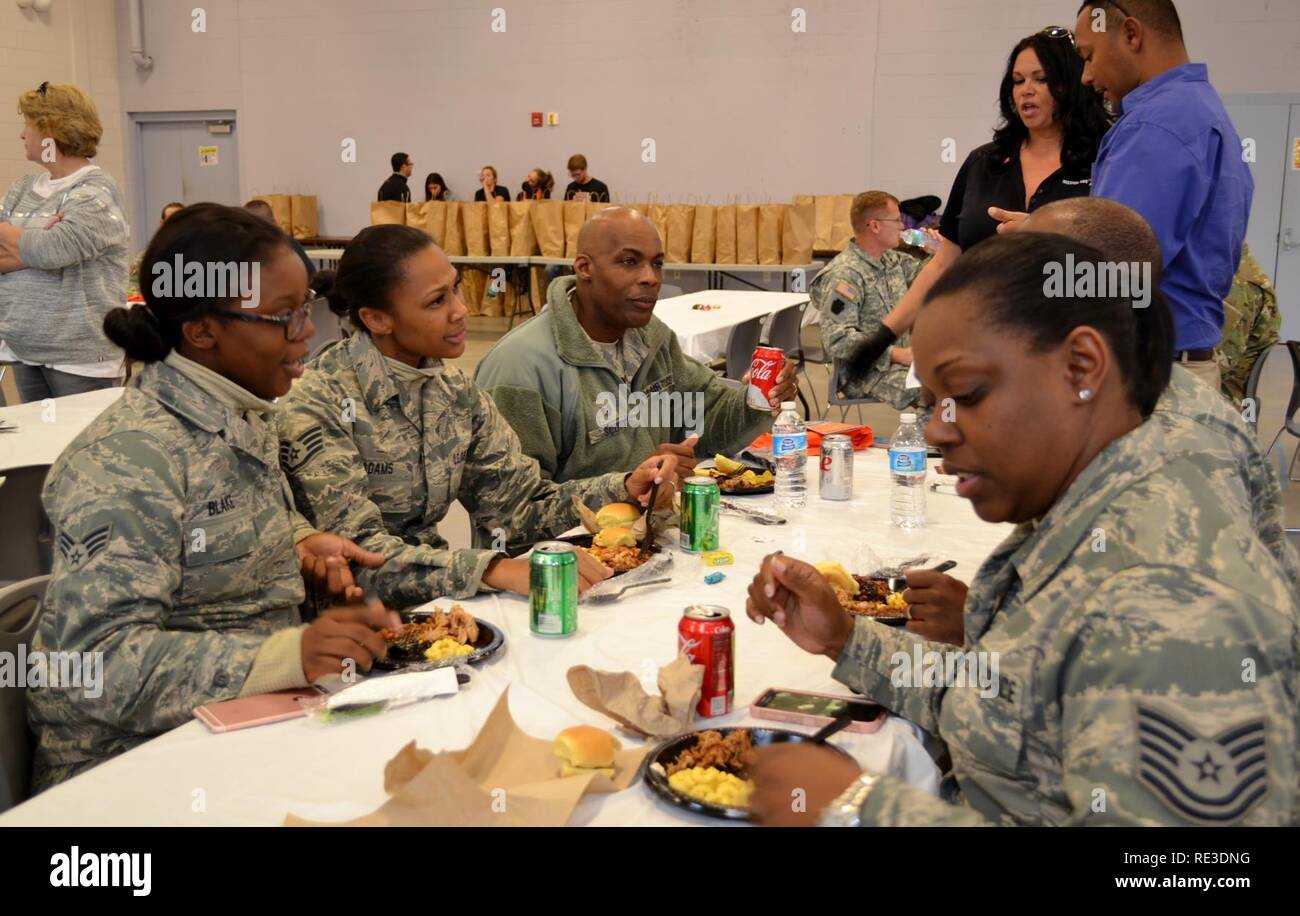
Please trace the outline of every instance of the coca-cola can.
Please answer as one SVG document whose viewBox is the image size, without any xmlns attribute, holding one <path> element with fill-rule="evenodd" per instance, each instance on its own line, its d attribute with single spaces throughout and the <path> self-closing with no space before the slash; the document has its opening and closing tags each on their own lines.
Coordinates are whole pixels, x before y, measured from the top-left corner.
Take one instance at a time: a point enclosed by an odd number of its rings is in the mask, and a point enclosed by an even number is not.
<svg viewBox="0 0 1300 916">
<path fill-rule="evenodd" d="M 852 498 L 853 480 L 853 444 L 850 437 L 842 434 L 833 434 L 823 438 L 820 453 L 820 498 L 831 500 L 848 500 Z"/>
<path fill-rule="evenodd" d="M 697 712 L 702 717 L 713 717 L 723 715 L 731 711 L 734 703 L 734 641 L 735 627 L 726 608 L 713 605 L 693 605 L 686 608 L 678 627 L 678 653 L 688 657 L 693 664 L 703 665 L 705 669 Z"/>
<path fill-rule="evenodd" d="M 760 346 L 755 349 L 751 362 L 749 382 L 747 392 L 747 403 L 751 408 L 767 410 L 772 409 L 769 400 L 770 393 L 784 365 L 785 357 L 783 350 L 779 348 Z"/>
</svg>

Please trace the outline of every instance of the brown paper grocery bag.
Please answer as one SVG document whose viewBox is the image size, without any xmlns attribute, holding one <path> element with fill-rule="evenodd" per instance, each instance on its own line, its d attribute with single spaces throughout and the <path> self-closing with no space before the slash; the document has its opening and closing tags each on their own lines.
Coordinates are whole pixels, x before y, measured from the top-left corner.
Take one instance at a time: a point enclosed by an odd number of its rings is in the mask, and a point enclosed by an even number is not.
<svg viewBox="0 0 1300 916">
<path fill-rule="evenodd" d="M 812 196 L 796 196 L 794 204 L 786 208 L 782 230 L 782 263 L 802 265 L 811 262 L 815 229 L 815 202 Z"/>
<path fill-rule="evenodd" d="M 289 195 L 290 201 L 290 213 L 291 235 L 297 239 L 313 238 L 319 236 L 318 221 L 318 204 L 316 195 Z"/>
<path fill-rule="evenodd" d="M 468 267 L 463 267 L 460 274 L 462 298 L 470 315 L 481 315 L 483 311 L 483 304 L 487 275 L 480 269 Z"/>
<path fill-rule="evenodd" d="M 762 265 L 775 265 L 781 263 L 782 228 L 788 204 L 764 204 L 759 207 L 758 245 L 758 263 Z"/>
<path fill-rule="evenodd" d="M 565 256 L 566 243 L 564 214 L 566 203 L 556 200 L 537 200 L 530 203 L 532 228 L 536 238 L 538 250 L 542 256 L 550 258 L 561 258 Z"/>
<path fill-rule="evenodd" d="M 508 202 L 495 199 L 486 203 L 489 243 L 488 253 L 494 257 L 504 257 L 510 255 L 511 239 L 511 220 Z"/>
<path fill-rule="evenodd" d="M 267 194 L 256 196 L 252 199 L 265 201 L 271 208 L 273 217 L 277 226 L 287 234 L 291 234 L 292 224 L 292 208 L 290 195 L 284 194 Z"/>
<path fill-rule="evenodd" d="M 737 209 L 735 205 L 718 205 L 715 212 L 715 236 L 714 263 L 723 264 L 737 264 Z"/>
<path fill-rule="evenodd" d="M 370 207 L 371 225 L 405 225 L 406 217 L 406 204 L 400 201 L 383 201 L 381 202 L 371 202 Z"/>
<path fill-rule="evenodd" d="M 716 239 L 715 232 L 717 207 L 710 205 L 696 205 L 695 210 L 690 256 L 691 263 L 701 264 L 714 262 Z"/>
<path fill-rule="evenodd" d="M 586 203 L 579 201 L 562 201 L 565 242 L 565 248 L 564 257 L 571 259 L 577 256 L 577 239 L 582 226 L 586 220 Z"/>
<path fill-rule="evenodd" d="M 835 200 L 834 212 L 830 239 L 830 251 L 843 251 L 854 236 L 854 232 L 850 217 L 854 195 L 838 195 Z"/>
<path fill-rule="evenodd" d="M 405 219 L 405 224 L 427 232 L 426 225 L 426 202 L 405 203 L 406 212 Z"/>
<path fill-rule="evenodd" d="M 832 232 L 837 197 L 833 195 L 816 195 L 814 199 L 815 215 L 813 248 L 815 252 L 824 252 L 833 250 L 831 246 Z"/>
<path fill-rule="evenodd" d="M 533 227 L 531 216 L 531 209 L 535 201 L 525 201 L 509 202 L 509 221 L 510 241 L 509 256 L 514 257 L 528 257 L 538 254 L 537 240 Z"/>
<path fill-rule="evenodd" d="M 751 204 L 738 204 L 735 209 L 736 213 L 736 264 L 758 264 L 758 256 L 759 206 Z"/>
<path fill-rule="evenodd" d="M 668 236 L 667 227 L 668 204 L 647 203 L 646 215 L 654 225 L 666 250 Z"/>
<path fill-rule="evenodd" d="M 464 235 L 465 255 L 475 257 L 489 256 L 490 251 L 488 217 L 488 204 L 484 202 L 462 202 L 460 206 L 462 225 Z"/>
<path fill-rule="evenodd" d="M 445 230 L 447 211 L 447 203 L 443 201 L 430 201 L 425 204 L 425 222 L 424 229 L 437 244 L 445 249 Z"/>
<path fill-rule="evenodd" d="M 667 207 L 666 218 L 665 263 L 690 263 L 692 241 L 696 206 L 692 204 L 674 204 Z"/>
<path fill-rule="evenodd" d="M 466 256 L 466 251 L 460 202 L 446 202 L 444 232 L 442 246 L 447 256 Z"/>
</svg>

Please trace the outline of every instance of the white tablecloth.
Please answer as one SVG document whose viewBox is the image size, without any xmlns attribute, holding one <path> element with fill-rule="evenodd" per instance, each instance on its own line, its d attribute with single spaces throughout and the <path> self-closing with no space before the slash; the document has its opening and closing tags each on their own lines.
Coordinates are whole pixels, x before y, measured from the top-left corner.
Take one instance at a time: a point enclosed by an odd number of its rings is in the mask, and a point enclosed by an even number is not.
<svg viewBox="0 0 1300 916">
<path fill-rule="evenodd" d="M 790 293 L 741 290 L 706 290 L 658 300 L 654 314 L 675 332 L 684 353 L 700 361 L 707 362 L 725 355 L 728 336 L 733 327 L 753 318 L 764 318 L 786 308 L 794 307 L 810 300 L 806 293 Z M 697 304 L 716 304 L 723 307 L 705 312 L 692 307 Z"/>
<path fill-rule="evenodd" d="M 529 634 L 527 599 L 511 595 L 479 597 L 461 604 L 505 630 L 505 652 L 474 670 L 473 682 L 456 695 L 342 724 L 324 725 L 305 718 L 216 736 L 195 720 L 47 792 L 0 817 L 0 825 L 274 825 L 290 812 L 312 819 L 341 820 L 364 814 L 383 803 L 382 765 L 410 738 L 433 750 L 466 748 L 507 686 L 513 717 L 523 730 L 544 740 L 578 721 L 612 729 L 613 723 L 580 703 L 568 688 L 564 672 L 576 663 L 646 675 L 675 656 L 677 623 L 685 605 L 704 602 L 729 606 L 736 622 L 736 712 L 707 722 L 720 725 L 761 724 L 744 708 L 767 687 L 786 687 L 845 694 L 848 690 L 831 679 L 832 662 L 800 651 L 772 625 L 757 626 L 744 615 L 744 593 L 761 557 L 777 548 L 812 560 L 843 556 L 851 545 L 864 541 L 884 557 L 933 551 L 959 562 L 954 574 L 967 579 L 1009 529 L 980 522 L 963 499 L 930 494 L 929 528 L 907 533 L 888 524 L 888 481 L 883 451 L 873 449 L 856 454 L 855 497 L 849 504 L 821 501 L 813 480 L 808 505 L 785 526 L 760 526 L 729 513 L 721 518 L 721 540 L 737 559 L 720 585 L 706 586 L 698 559 L 676 552 L 673 585 L 631 592 L 618 602 L 598 607 L 579 606 L 579 632 L 568 639 L 540 639 Z M 891 717 L 875 735 L 841 734 L 832 740 L 870 769 L 895 773 L 909 782 L 935 792 L 938 774 L 911 724 Z M 572 821 L 581 825 L 670 825 L 718 823 L 665 804 L 639 783 L 620 793 L 588 797 Z M 746 497 L 755 505 L 771 508 L 772 496 Z"/>
<path fill-rule="evenodd" d="M 32 465 L 50 465 L 74 438 L 98 415 L 121 396 L 123 388 L 115 387 L 52 399 L 47 407 L 41 401 L 0 408 L 0 420 L 18 425 L 17 432 L 0 432 L 0 473 L 7 469 Z"/>
</svg>

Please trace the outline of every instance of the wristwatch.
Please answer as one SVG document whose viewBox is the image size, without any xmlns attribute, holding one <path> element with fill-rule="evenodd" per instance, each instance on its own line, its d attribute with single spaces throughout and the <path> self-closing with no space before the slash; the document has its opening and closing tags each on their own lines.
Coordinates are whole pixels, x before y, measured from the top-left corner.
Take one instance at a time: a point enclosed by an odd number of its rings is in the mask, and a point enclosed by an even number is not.
<svg viewBox="0 0 1300 916">
<path fill-rule="evenodd" d="M 858 827 L 862 824 L 861 809 L 878 780 L 878 776 L 864 772 L 852 783 L 828 806 L 822 812 L 818 821 L 818 827 Z"/>
</svg>

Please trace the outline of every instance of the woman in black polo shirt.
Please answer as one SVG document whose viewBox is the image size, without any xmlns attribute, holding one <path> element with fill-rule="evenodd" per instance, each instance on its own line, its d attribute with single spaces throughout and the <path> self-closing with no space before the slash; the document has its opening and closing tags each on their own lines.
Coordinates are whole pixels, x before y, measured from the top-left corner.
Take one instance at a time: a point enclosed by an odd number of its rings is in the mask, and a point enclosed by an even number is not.
<svg viewBox="0 0 1300 916">
<path fill-rule="evenodd" d="M 990 206 L 1012 211 L 1031 211 L 1051 201 L 1090 194 L 1092 162 L 1111 120 L 1099 95 L 1081 83 L 1082 63 L 1074 49 L 1073 35 L 1065 28 L 1053 27 L 1022 39 L 1011 52 L 998 94 L 1002 120 L 991 142 L 973 150 L 957 172 L 940 224 L 941 246 L 885 320 L 885 328 L 853 359 L 874 361 L 898 334 L 909 328 L 928 289 L 962 252 L 997 233 L 998 221 L 988 214 Z"/>
</svg>

